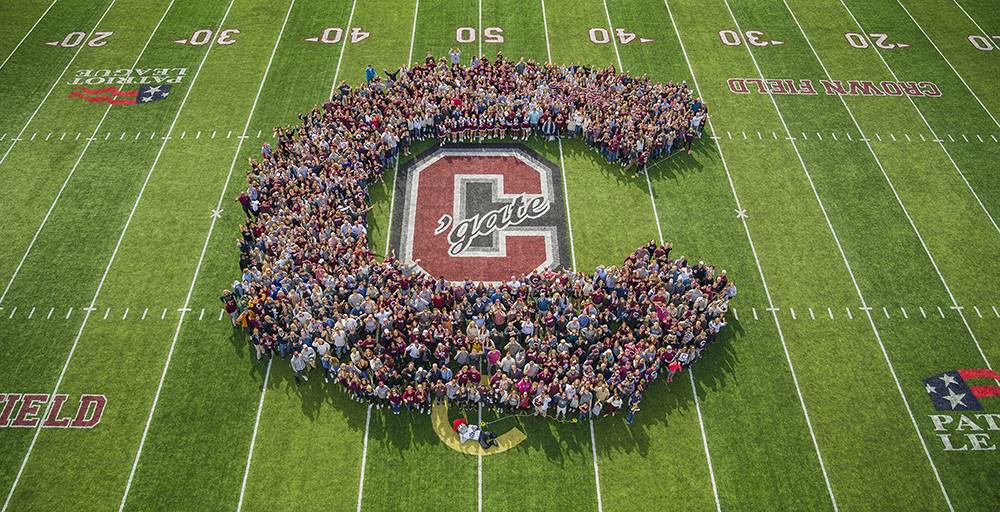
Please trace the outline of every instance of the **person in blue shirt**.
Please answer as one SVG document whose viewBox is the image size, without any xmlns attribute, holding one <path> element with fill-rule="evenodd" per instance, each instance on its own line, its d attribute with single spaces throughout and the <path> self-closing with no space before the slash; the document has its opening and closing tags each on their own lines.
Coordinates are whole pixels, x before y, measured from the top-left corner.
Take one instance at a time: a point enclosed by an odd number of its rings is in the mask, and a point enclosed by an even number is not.
<svg viewBox="0 0 1000 512">
<path fill-rule="evenodd" d="M 375 68 L 370 64 L 366 66 L 365 73 L 366 81 L 371 82 L 377 75 Z"/>
</svg>

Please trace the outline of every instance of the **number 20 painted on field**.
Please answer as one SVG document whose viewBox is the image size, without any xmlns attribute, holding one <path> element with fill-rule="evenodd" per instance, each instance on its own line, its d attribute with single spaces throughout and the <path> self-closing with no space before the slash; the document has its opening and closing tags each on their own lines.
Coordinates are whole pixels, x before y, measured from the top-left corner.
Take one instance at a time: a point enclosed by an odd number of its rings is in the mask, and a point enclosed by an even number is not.
<svg viewBox="0 0 1000 512">
<path fill-rule="evenodd" d="M 87 33 L 78 31 L 68 33 L 61 41 L 53 41 L 44 43 L 51 46 L 55 46 L 63 48 L 72 48 L 78 46 L 87 39 Z M 94 32 L 93 36 L 87 42 L 87 46 L 94 48 L 103 46 L 108 43 L 107 39 L 115 32 Z"/>
<path fill-rule="evenodd" d="M 900 43 L 888 42 L 888 35 L 884 33 L 870 33 L 868 34 L 872 39 L 872 43 L 878 48 L 888 50 L 893 49 L 910 47 L 910 44 L 904 43 Z M 865 49 L 870 47 L 868 40 L 864 34 L 849 32 L 845 34 L 845 38 L 852 47 L 858 49 Z"/>
</svg>

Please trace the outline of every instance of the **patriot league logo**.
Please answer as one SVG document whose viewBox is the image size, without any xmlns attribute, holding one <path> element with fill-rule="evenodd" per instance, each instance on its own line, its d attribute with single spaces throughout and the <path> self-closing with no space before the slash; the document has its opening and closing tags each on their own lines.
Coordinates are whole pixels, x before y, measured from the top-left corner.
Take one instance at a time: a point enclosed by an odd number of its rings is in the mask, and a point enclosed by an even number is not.
<svg viewBox="0 0 1000 512">
<path fill-rule="evenodd" d="M 455 281 L 465 280 L 498 282 L 539 270 L 570 266 L 566 214 L 560 170 L 531 150 L 519 145 L 492 145 L 488 146 L 452 146 L 428 151 L 400 170 L 393 208 L 393 230 L 391 242 L 401 260 L 433 276 Z"/>
</svg>

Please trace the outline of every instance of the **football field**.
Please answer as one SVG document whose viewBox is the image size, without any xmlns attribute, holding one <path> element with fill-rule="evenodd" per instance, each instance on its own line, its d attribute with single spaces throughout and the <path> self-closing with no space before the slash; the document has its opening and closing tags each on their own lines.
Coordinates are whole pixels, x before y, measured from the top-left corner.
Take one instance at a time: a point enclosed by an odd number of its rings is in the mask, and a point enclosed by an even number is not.
<svg viewBox="0 0 1000 512">
<path fill-rule="evenodd" d="M 957 370 L 994 369 L 1000 348 L 1000 10 L 981 0 L 0 0 L 0 201 L 0 512 L 36 510 L 365 510 L 587 511 L 736 510 L 870 510 L 987 511 L 1000 509 L 1000 395 L 1000 381 L 970 380 L 979 400 L 931 380 Z M 685 81 L 709 105 L 710 122 L 690 155 L 680 151 L 634 178 L 577 140 L 526 143 L 563 173 L 573 265 L 582 272 L 617 263 L 650 240 L 672 242 L 674 254 L 725 269 L 738 285 L 727 327 L 690 372 L 653 386 L 632 426 L 616 416 L 566 424 L 529 417 L 500 418 L 493 429 L 523 431 L 527 438 L 501 455 L 467 455 L 442 442 L 428 415 L 392 414 L 360 403 L 318 377 L 298 387 L 286 359 L 259 363 L 242 332 L 233 328 L 218 298 L 240 276 L 238 240 L 245 217 L 236 198 L 247 185 L 246 172 L 275 127 L 302 124 L 297 115 L 326 101 L 340 82 L 362 83 L 367 65 L 390 70 L 452 49 L 514 59 L 615 68 L 661 81 Z M 374 205 L 367 225 L 373 249 L 384 254 L 391 238 L 394 172 L 370 187 Z M 107 86 L 143 92 L 93 102 Z"/>
</svg>

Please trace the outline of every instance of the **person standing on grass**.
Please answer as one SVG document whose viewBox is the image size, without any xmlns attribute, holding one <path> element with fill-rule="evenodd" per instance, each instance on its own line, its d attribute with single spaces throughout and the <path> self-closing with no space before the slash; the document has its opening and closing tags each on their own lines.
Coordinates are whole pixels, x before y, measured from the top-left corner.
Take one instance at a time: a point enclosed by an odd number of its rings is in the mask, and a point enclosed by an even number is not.
<svg viewBox="0 0 1000 512">
<path fill-rule="evenodd" d="M 295 352 L 292 357 L 290 363 L 294 373 L 296 385 L 301 384 L 301 381 L 308 381 L 308 377 L 305 373 L 306 365 L 305 359 L 300 352 Z"/>
<path fill-rule="evenodd" d="M 370 64 L 368 64 L 365 69 L 366 82 L 370 83 L 373 79 L 377 77 L 378 74 L 374 67 Z"/>
<path fill-rule="evenodd" d="M 462 53 L 460 49 L 456 48 L 451 48 L 448 53 L 452 66 L 456 66 L 460 64 L 461 56 Z"/>
<path fill-rule="evenodd" d="M 625 420 L 627 424 L 631 425 L 634 421 L 634 417 L 636 413 L 640 411 L 639 402 L 634 402 L 629 406 L 627 415 Z"/>
</svg>

